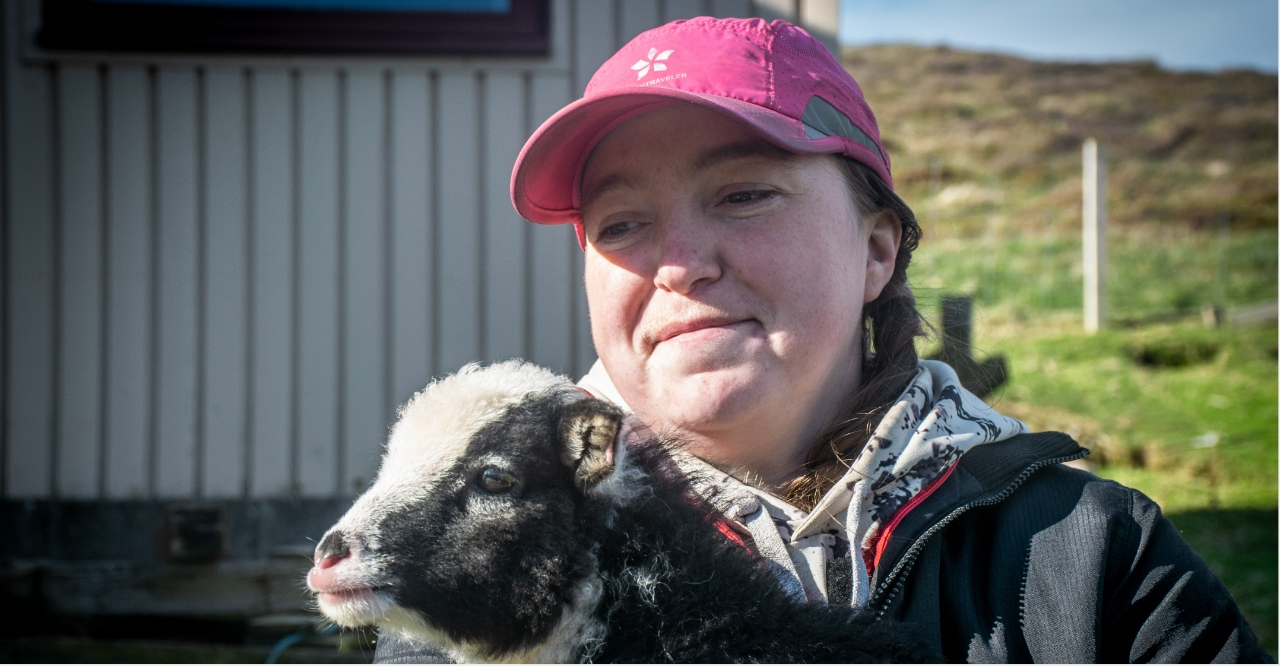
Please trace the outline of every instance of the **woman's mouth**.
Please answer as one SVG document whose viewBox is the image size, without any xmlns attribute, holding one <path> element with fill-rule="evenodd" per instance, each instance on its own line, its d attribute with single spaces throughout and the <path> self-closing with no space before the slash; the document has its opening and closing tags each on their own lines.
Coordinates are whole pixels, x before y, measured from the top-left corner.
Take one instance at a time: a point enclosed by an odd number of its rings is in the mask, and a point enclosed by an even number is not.
<svg viewBox="0 0 1280 666">
<path fill-rule="evenodd" d="M 713 317 L 674 322 L 662 327 L 655 337 L 655 344 L 663 343 L 676 338 L 685 337 L 698 337 L 719 332 L 718 329 L 726 329 L 753 322 L 755 320 L 749 319 L 722 317 Z"/>
</svg>

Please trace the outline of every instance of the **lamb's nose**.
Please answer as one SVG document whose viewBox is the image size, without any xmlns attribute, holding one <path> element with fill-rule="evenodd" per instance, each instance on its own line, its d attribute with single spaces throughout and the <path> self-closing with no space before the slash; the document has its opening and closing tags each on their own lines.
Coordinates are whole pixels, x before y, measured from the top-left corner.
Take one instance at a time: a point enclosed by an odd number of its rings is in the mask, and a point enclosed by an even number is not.
<svg viewBox="0 0 1280 666">
<path fill-rule="evenodd" d="M 340 530 L 335 530 L 328 533 L 322 540 L 316 550 L 314 561 L 317 568 L 324 569 L 334 566 L 350 555 L 350 550 L 344 533 Z"/>
</svg>

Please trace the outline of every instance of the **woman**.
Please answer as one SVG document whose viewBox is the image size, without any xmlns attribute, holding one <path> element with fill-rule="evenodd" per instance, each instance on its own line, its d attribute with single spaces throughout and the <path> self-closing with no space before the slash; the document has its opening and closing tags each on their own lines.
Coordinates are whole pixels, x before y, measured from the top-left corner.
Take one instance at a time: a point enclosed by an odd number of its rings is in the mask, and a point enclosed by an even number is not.
<svg viewBox="0 0 1280 666">
<path fill-rule="evenodd" d="M 1147 497 L 1056 463 L 1086 455 L 1069 437 L 1056 433 L 1026 434 L 1024 424 L 1000 415 L 962 388 L 949 366 L 917 359 L 913 345 L 922 328 L 905 273 L 921 231 L 908 206 L 893 193 L 890 166 L 874 117 L 855 82 L 817 41 L 787 22 L 701 19 L 671 23 L 638 36 L 601 67 L 580 99 L 546 122 L 530 139 L 515 166 L 511 196 L 520 215 L 537 223 L 573 223 L 586 254 L 585 276 L 594 340 L 600 359 L 581 386 L 632 410 L 640 422 L 678 435 L 695 458 L 686 463 L 713 473 L 720 507 L 770 562 L 797 599 L 858 606 L 920 626 L 947 659 L 965 661 L 1267 660 L 1228 594 Z M 378 647 L 380 660 L 411 660 L 425 656 L 386 640 Z"/>
</svg>

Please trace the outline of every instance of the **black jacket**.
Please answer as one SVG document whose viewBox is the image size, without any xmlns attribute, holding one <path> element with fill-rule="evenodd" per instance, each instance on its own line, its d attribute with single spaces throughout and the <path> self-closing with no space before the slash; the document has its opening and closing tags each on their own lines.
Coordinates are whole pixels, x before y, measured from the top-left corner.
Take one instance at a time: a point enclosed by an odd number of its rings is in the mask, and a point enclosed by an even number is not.
<svg viewBox="0 0 1280 666">
<path fill-rule="evenodd" d="M 948 480 L 904 518 L 889 538 L 880 568 L 873 577 L 871 608 L 877 613 L 916 625 L 949 662 L 1270 662 L 1226 589 L 1185 542 L 1153 501 L 1139 492 L 1058 463 L 1083 456 L 1087 452 L 1062 433 L 1036 433 L 974 448 L 965 454 Z"/>
<path fill-rule="evenodd" d="M 1062 433 L 1037 433 L 976 447 L 964 455 L 948 479 L 901 521 L 892 533 L 872 582 L 871 611 L 912 625 L 950 662 L 1135 662 L 1158 661 L 1270 662 L 1225 587 L 1182 539 L 1154 502 L 1139 492 L 1060 464 L 1088 453 Z M 375 663 L 438 662 L 443 655 L 384 634 L 379 638 Z"/>
</svg>

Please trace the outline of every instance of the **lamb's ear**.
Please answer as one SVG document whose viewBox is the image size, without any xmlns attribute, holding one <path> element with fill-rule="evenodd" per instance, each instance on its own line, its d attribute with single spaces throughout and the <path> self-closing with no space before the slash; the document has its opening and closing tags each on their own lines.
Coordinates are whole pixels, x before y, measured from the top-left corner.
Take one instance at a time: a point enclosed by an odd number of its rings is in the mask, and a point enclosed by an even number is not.
<svg viewBox="0 0 1280 666">
<path fill-rule="evenodd" d="M 561 417 L 559 432 L 560 457 L 562 462 L 573 471 L 576 487 L 585 492 L 610 476 L 615 466 L 615 443 L 623 418 L 622 411 L 610 403 L 592 398 L 587 398 L 569 405 Z"/>
</svg>

